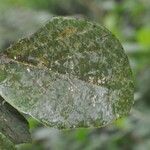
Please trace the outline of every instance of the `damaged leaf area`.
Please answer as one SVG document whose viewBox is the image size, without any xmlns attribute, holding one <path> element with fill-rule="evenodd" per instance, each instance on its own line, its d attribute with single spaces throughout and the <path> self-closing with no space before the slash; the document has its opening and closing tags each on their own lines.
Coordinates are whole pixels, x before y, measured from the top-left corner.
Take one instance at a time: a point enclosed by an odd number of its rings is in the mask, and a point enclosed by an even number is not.
<svg viewBox="0 0 150 150">
<path fill-rule="evenodd" d="M 56 17 L 29 38 L 22 39 L 12 46 L 4 51 L 0 52 L 0 95 L 9 103 L 19 111 L 27 114 L 35 118 L 48 126 L 55 127 L 60 129 L 86 127 L 96 127 L 103 126 L 118 118 L 128 114 L 133 103 L 133 83 L 132 74 L 127 57 L 119 41 L 106 29 L 103 26 L 83 20 L 73 19 L 75 18 Z"/>
</svg>

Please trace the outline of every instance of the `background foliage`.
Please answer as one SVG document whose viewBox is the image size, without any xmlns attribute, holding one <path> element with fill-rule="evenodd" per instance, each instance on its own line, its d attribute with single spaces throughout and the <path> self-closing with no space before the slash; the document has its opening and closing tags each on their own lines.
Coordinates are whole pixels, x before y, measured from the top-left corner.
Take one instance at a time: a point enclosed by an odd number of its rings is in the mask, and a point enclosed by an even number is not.
<svg viewBox="0 0 150 150">
<path fill-rule="evenodd" d="M 135 93 L 135 104 L 129 116 L 120 119 L 108 126 L 98 129 L 78 129 L 71 131 L 64 131 L 60 133 L 59 131 L 52 129 L 48 129 L 40 124 L 32 118 L 29 118 L 30 126 L 34 141 L 33 144 L 19 145 L 16 148 L 22 150 L 43 150 L 47 149 L 58 150 L 65 150 L 69 149 L 76 150 L 80 149 L 83 150 L 97 150 L 101 149 L 112 150 L 150 150 L 150 121 L 149 117 L 150 113 L 150 8 L 150 0 L 75 0 L 4 0 L 6 1 L 0 0 L 0 49 L 3 49 L 7 47 L 12 43 L 19 39 L 35 32 L 42 25 L 53 16 L 62 15 L 70 15 L 95 21 L 104 25 L 118 37 L 123 45 L 125 50 L 129 57 L 132 68 L 134 73 L 136 86 Z"/>
</svg>

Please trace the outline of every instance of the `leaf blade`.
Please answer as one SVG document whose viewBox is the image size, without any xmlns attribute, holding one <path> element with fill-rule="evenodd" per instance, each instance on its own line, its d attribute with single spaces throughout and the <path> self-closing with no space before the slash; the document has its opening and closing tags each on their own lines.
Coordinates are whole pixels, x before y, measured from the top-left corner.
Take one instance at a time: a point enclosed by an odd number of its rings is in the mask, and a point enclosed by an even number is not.
<svg viewBox="0 0 150 150">
<path fill-rule="evenodd" d="M 3 76 L 0 86 L 0 94 L 15 107 L 20 111 L 28 114 L 48 125 L 59 128 L 87 127 L 92 126 L 101 126 L 110 123 L 115 119 L 128 113 L 133 103 L 133 84 L 132 75 L 128 60 L 118 40 L 108 31 L 104 27 L 82 20 L 78 20 L 70 18 L 62 18 L 64 17 L 54 19 L 39 31 L 29 38 L 23 39 L 5 51 L 1 56 L 0 68 L 2 73 L 6 73 L 6 80 Z"/>
</svg>

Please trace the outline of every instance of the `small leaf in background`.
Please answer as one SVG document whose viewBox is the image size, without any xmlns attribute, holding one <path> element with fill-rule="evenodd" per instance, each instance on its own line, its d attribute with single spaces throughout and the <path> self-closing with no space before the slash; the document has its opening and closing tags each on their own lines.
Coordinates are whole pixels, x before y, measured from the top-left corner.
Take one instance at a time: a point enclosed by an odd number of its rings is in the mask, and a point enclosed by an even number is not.
<svg viewBox="0 0 150 150">
<path fill-rule="evenodd" d="M 11 106 L 6 102 L 5 101 L 1 96 L 0 99 L 0 132 L 4 134 L 9 140 L 16 144 L 27 142 L 30 142 L 30 138 L 31 139 L 28 127 L 28 124 L 24 117 L 19 113 Z"/>
<path fill-rule="evenodd" d="M 81 129 L 77 129 L 75 133 L 74 132 L 76 140 L 82 141 L 86 140 L 89 133 L 89 130 L 88 130 L 84 128 L 79 128 Z"/>
<path fill-rule="evenodd" d="M 150 26 L 148 27 L 144 27 L 137 32 L 137 39 L 140 44 L 146 48 L 148 47 L 149 49 L 150 45 Z"/>
<path fill-rule="evenodd" d="M 128 60 L 120 43 L 109 31 L 100 25 L 83 20 L 61 17 L 57 17 L 47 24 L 32 36 L 21 40 L 11 47 L 0 53 L 0 75 L 1 79 L 0 84 L 0 95 L 9 103 L 19 111 L 27 114 L 47 125 L 61 129 L 83 127 L 96 127 L 105 125 L 120 117 L 128 114 L 133 103 L 133 82 L 132 75 Z"/>
</svg>

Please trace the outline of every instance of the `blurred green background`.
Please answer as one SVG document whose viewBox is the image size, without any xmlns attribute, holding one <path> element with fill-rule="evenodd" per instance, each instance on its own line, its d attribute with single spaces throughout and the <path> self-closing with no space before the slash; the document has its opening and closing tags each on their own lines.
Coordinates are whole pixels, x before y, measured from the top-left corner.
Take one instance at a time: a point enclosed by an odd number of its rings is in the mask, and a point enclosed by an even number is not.
<svg viewBox="0 0 150 150">
<path fill-rule="evenodd" d="M 26 144 L 18 145 L 16 149 L 23 150 L 150 150 L 150 0 L 0 0 L 0 49 L 4 49 L 17 40 L 32 34 L 54 16 L 60 15 L 63 16 L 73 16 L 90 20 L 104 25 L 115 35 L 116 35 L 122 44 L 128 56 L 135 78 L 135 103 L 129 115 L 116 121 L 112 124 L 102 128 L 96 129 L 79 129 L 60 131 L 54 129 L 46 128 L 32 118 L 28 118 L 30 125 L 30 129 L 34 140 L 32 144 Z"/>
</svg>

